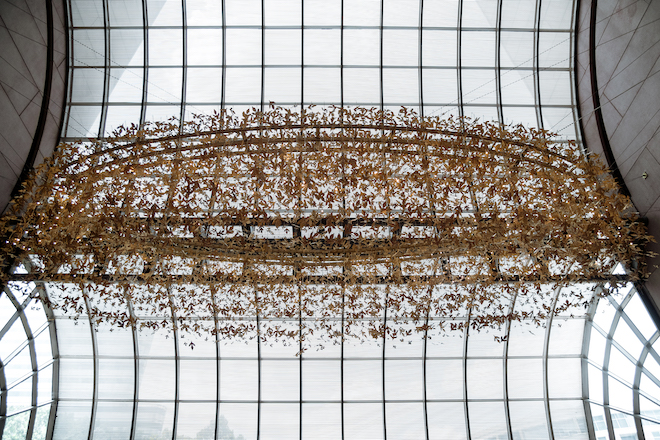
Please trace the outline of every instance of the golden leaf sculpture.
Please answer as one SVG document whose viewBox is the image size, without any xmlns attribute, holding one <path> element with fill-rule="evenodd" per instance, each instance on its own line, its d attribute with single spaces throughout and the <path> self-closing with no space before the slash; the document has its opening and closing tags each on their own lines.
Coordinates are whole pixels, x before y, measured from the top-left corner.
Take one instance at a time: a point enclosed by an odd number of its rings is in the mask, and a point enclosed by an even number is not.
<svg viewBox="0 0 660 440">
<path fill-rule="evenodd" d="M 398 114 L 373 109 L 309 108 L 299 112 L 273 106 L 269 111 L 249 111 L 240 116 L 225 111 L 180 124 L 176 120 L 118 129 L 111 138 L 62 145 L 35 173 L 0 223 L 5 235 L 5 265 L 24 260 L 30 273 L 9 275 L 9 279 L 51 283 L 50 305 L 76 316 L 86 314 L 98 322 L 143 328 L 171 327 L 232 338 L 260 336 L 263 340 L 304 339 L 308 333 L 320 338 L 403 336 L 469 314 L 469 319 L 451 327 L 494 328 L 513 320 L 543 321 L 547 316 L 587 304 L 591 296 L 569 286 L 580 283 L 614 289 L 625 280 L 611 275 L 615 264 L 622 263 L 628 271 L 627 282 L 643 276 L 643 246 L 650 238 L 606 169 L 583 154 L 573 141 L 558 141 L 545 131 L 469 120 L 421 117 L 403 108 Z"/>
</svg>

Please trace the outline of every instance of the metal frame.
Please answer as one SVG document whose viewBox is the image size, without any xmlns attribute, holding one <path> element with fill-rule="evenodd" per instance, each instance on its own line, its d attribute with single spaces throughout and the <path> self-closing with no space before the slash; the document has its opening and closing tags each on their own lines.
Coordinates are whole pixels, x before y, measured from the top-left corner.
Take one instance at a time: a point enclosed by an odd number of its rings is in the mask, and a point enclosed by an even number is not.
<svg viewBox="0 0 660 440">
<path fill-rule="evenodd" d="M 486 30 L 491 31 L 492 29 L 463 28 L 463 1 L 459 0 L 458 7 L 457 28 L 423 28 L 424 0 L 419 0 L 418 44 L 419 43 L 418 63 L 417 67 L 419 79 L 418 102 L 410 105 L 419 105 L 421 114 L 429 103 L 424 97 L 424 69 L 444 69 L 444 67 L 423 67 L 423 29 L 452 30 L 457 32 L 457 66 L 446 67 L 457 71 L 458 103 L 444 103 L 448 105 L 458 105 L 459 112 L 462 116 L 468 107 L 482 105 L 465 102 L 462 91 L 462 70 L 491 70 L 494 66 L 478 67 L 463 67 L 461 59 L 461 36 L 463 31 Z M 105 130 L 105 123 L 109 107 L 123 103 L 108 103 L 111 61 L 110 31 L 114 28 L 109 21 L 108 0 L 104 0 L 105 59 L 104 66 L 104 92 L 102 102 L 102 116 L 98 136 L 103 137 Z M 158 66 L 150 66 L 148 56 L 149 24 L 147 2 L 142 0 L 144 46 L 143 81 L 142 99 L 140 113 L 140 124 L 145 120 L 147 106 L 169 105 L 172 103 L 148 103 L 149 70 Z M 495 66 L 497 102 L 485 106 L 496 107 L 500 121 L 504 120 L 504 109 L 509 106 L 502 104 L 501 91 L 502 87 L 501 54 L 501 32 L 508 29 L 501 28 L 503 0 L 498 0 L 498 12 L 496 29 L 496 59 Z M 542 122 L 538 57 L 539 53 L 538 34 L 540 30 L 541 14 L 541 0 L 537 0 L 534 29 L 514 29 L 523 32 L 534 32 L 534 67 L 519 70 L 529 70 L 534 75 L 535 91 L 535 108 L 539 122 Z M 192 107 L 200 103 L 188 102 L 186 98 L 187 72 L 187 58 L 187 29 L 185 0 L 182 0 L 182 24 L 172 28 L 181 29 L 183 36 L 182 82 L 181 86 L 180 115 L 182 121 L 185 116 L 185 105 Z M 260 105 L 262 109 L 268 104 L 265 100 L 265 33 L 268 28 L 265 24 L 265 0 L 261 0 L 261 26 L 253 26 L 261 30 L 261 62 L 260 66 L 261 72 L 260 91 Z M 223 16 L 221 25 L 204 27 L 222 29 L 223 36 L 222 49 L 222 58 L 221 99 L 220 103 L 221 108 L 227 108 L 226 89 L 226 58 L 227 54 L 226 33 L 228 27 L 225 20 L 225 4 L 223 0 L 222 5 Z M 380 82 L 379 88 L 380 98 L 379 103 L 373 103 L 382 109 L 385 105 L 383 76 L 385 67 L 383 66 L 384 52 L 383 42 L 384 24 L 384 0 L 380 0 L 380 25 L 376 27 L 380 33 L 380 65 L 372 67 L 379 68 Z M 337 27 L 340 31 L 340 65 L 326 67 L 339 67 L 340 75 L 340 105 L 344 107 L 344 70 L 357 66 L 348 66 L 344 64 L 345 41 L 344 36 L 344 1 L 341 0 L 341 23 Z M 131 429 L 131 438 L 135 437 L 136 423 L 138 411 L 139 391 L 139 351 L 136 330 L 133 331 L 135 365 L 133 418 Z M 426 439 L 430 438 L 429 429 L 429 415 L 427 403 L 435 401 L 427 397 L 427 342 L 425 337 L 421 361 L 423 366 L 424 384 L 423 399 Z M 510 440 L 513 434 L 508 406 L 508 342 L 505 342 L 503 359 L 505 412 L 507 419 L 507 434 Z M 544 398 L 548 420 L 548 428 L 552 435 L 552 425 L 550 421 L 549 397 L 547 391 L 548 384 L 547 367 L 551 319 L 545 337 L 544 355 Z M 300 29 L 302 43 L 301 64 L 301 80 L 300 101 L 289 104 L 304 104 L 304 82 L 305 74 L 304 53 L 304 31 L 317 27 L 304 24 L 304 3 Z M 257 437 L 260 437 L 262 391 L 261 390 L 261 342 L 258 338 L 257 349 L 258 375 L 257 418 Z M 173 436 L 176 435 L 179 395 L 178 395 L 180 375 L 178 337 L 175 341 L 176 379 L 175 411 Z M 342 337 L 340 363 L 341 361 L 341 399 L 342 437 L 344 437 L 345 400 L 344 393 L 344 341 Z M 383 418 L 385 436 L 387 431 L 385 387 L 386 348 L 384 343 L 382 358 L 383 402 Z M 463 398 L 466 418 L 465 422 L 467 438 L 471 438 L 469 415 L 469 403 L 474 400 L 468 398 L 467 383 L 464 383 Z M 299 436 L 302 436 L 303 390 L 302 386 L 303 356 L 299 359 L 300 389 L 299 408 L 300 416 Z M 469 339 L 469 328 L 464 330 L 463 363 L 463 376 L 467 379 L 467 354 Z M 221 382 L 218 378 L 217 387 L 215 436 L 218 436 L 218 418 L 222 401 L 220 397 Z M 216 336 L 217 363 L 216 365 L 218 377 L 220 370 L 220 343 Z M 50 436 L 52 436 L 57 397 L 55 397 L 51 413 Z M 70 43 L 73 44 L 73 31 L 81 27 L 72 26 L 70 30 Z M 261 318 L 258 314 L 255 319 L 259 330 Z M 570 67 L 546 70 L 570 71 Z M 342 312 L 342 334 L 344 330 L 344 316 Z M 93 355 L 97 363 L 98 354 L 95 349 Z M 93 430 L 93 416 L 90 426 L 90 435 Z M 54 333 L 55 322 L 51 322 L 51 328 Z M 91 103 L 75 103 L 82 105 L 96 105 Z M 511 329 L 509 325 L 505 333 L 509 335 Z M 73 81 L 70 81 L 69 90 L 73 88 Z M 256 301 L 260 301 L 255 289 Z M 387 325 L 387 309 L 384 324 Z M 70 56 L 74 57 L 72 45 Z M 516 306 L 514 300 L 509 307 Z M 303 318 L 299 315 L 299 324 Z M 73 104 L 69 98 L 68 105 Z M 68 139 L 76 138 L 69 135 Z M 218 317 L 214 316 L 217 324 Z M 75 69 L 71 69 L 72 76 Z M 69 22 L 73 23 L 72 16 Z M 430 319 L 427 313 L 426 320 Z M 96 388 L 97 378 L 94 382 Z M 255 103 L 245 102 L 250 105 Z"/>
</svg>

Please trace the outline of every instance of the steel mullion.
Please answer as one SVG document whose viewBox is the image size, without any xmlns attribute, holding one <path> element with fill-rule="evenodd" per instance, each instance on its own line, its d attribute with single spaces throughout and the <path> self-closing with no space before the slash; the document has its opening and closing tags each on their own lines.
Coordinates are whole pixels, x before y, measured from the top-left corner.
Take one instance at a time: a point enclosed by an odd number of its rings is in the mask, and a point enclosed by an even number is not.
<svg viewBox="0 0 660 440">
<path fill-rule="evenodd" d="M 222 30 L 222 67 L 221 73 L 222 77 L 221 82 L 221 102 L 220 104 L 221 110 L 225 110 L 226 90 L 226 32 L 227 28 L 226 23 L 226 15 L 225 0 L 221 0 Z"/>
<path fill-rule="evenodd" d="M 265 34 L 265 0 L 261 0 L 261 32 L 262 36 L 261 55 L 261 81 L 260 88 L 261 86 L 260 97 L 260 110 L 263 111 L 264 110 L 265 88 Z M 259 440 L 258 436 L 256 440 Z"/>
<path fill-rule="evenodd" d="M 176 440 L 177 435 L 178 417 L 179 413 L 180 369 L 179 342 L 177 327 L 177 318 L 174 307 L 174 304 L 171 291 L 171 286 L 168 284 L 167 289 L 168 298 L 170 303 L 170 308 L 172 316 L 174 353 L 175 371 L 175 383 L 174 406 L 172 440 Z"/>
<path fill-rule="evenodd" d="M 468 394 L 467 365 L 467 358 L 469 334 L 469 330 L 472 308 L 470 307 L 467 312 L 467 318 L 465 324 L 464 334 L 463 353 L 462 361 L 463 373 L 463 388 L 464 410 L 466 434 L 466 440 L 471 440 L 472 439 L 471 435 L 469 413 Z M 459 3 L 463 1 L 459 0 Z"/>
<path fill-rule="evenodd" d="M 134 383 L 133 406 L 132 418 L 131 423 L 130 440 L 134 440 L 136 431 L 139 397 L 139 376 L 140 372 L 139 365 L 140 358 L 139 353 L 139 342 L 135 320 L 131 326 L 131 330 L 133 343 L 134 357 Z M 135 316 L 130 299 L 127 298 L 127 307 L 131 318 L 135 319 Z"/>
<path fill-rule="evenodd" d="M 216 299 L 217 289 L 211 285 L 210 290 L 213 309 L 214 325 L 216 331 L 215 336 L 216 360 L 216 405 L 215 418 L 214 439 L 218 440 L 218 433 L 220 410 L 221 388 L 221 355 L 219 333 L 219 326 L 218 309 Z M 224 0 L 223 1 L 223 16 L 224 14 Z"/>
<path fill-rule="evenodd" d="M 541 109 L 540 78 L 539 60 L 540 26 L 541 4 L 542 0 L 536 0 L 535 13 L 535 26 L 533 44 L 533 64 L 534 86 L 535 105 L 538 129 L 539 128 L 543 129 L 543 121 Z"/>
<path fill-rule="evenodd" d="M 502 92 L 501 69 L 501 38 L 502 8 L 503 0 L 498 0 L 497 5 L 497 10 L 495 38 L 495 59 L 496 67 L 495 65 L 496 99 L 497 111 L 500 124 L 504 124 L 504 119 L 502 103 Z"/>
<path fill-rule="evenodd" d="M 458 0 L 458 5 L 457 30 L 457 62 L 456 66 L 457 76 L 457 91 L 459 117 L 464 117 L 463 99 L 462 90 L 462 69 L 461 52 L 462 34 L 462 30 L 463 0 Z M 468 433 L 468 440 L 469 438 L 469 431 Z"/>
<path fill-rule="evenodd" d="M 185 119 L 186 100 L 187 80 L 187 27 L 186 4 L 186 0 L 181 0 L 182 12 L 182 82 L 181 97 L 180 120 L 180 132 L 183 127 Z"/>
<path fill-rule="evenodd" d="M 611 414 L 609 408 L 609 377 L 608 372 L 610 356 L 612 345 L 612 338 L 620 317 L 618 309 L 613 318 L 611 326 L 607 336 L 602 369 L 603 393 L 603 406 L 605 418 L 610 440 L 616 440 L 614 429 L 611 418 Z"/>
<path fill-rule="evenodd" d="M 149 53 L 148 49 L 149 45 L 149 34 L 148 7 L 147 0 L 142 0 L 143 21 L 143 25 L 142 29 L 143 33 L 143 83 L 141 107 L 140 118 L 139 122 L 140 126 L 144 125 L 146 117 L 146 111 L 148 87 L 149 65 Z"/>
<path fill-rule="evenodd" d="M 99 127 L 97 138 L 105 138 L 105 128 L 108 109 L 110 74 L 110 68 L 111 48 L 109 24 L 109 11 L 108 0 L 102 0 L 103 7 L 104 29 L 105 46 L 104 69 L 104 80 Z"/>
<path fill-rule="evenodd" d="M 91 336 L 93 363 L 93 384 L 90 421 L 88 436 L 88 440 L 92 440 L 93 436 L 98 398 L 98 378 L 99 374 L 98 372 L 99 368 L 98 351 L 97 341 L 95 328 L 91 315 L 91 308 L 88 295 L 84 293 L 84 302 L 87 312 Z M 81 290 L 84 292 L 87 290 L 85 286 L 81 286 Z"/>
<path fill-rule="evenodd" d="M 341 422 L 341 436 L 342 440 L 346 439 L 345 438 L 345 421 L 344 408 L 345 404 L 344 391 L 344 361 L 345 363 L 344 354 L 344 335 L 345 303 L 345 284 L 342 284 L 342 288 L 341 329 L 340 363 L 340 378 Z M 343 9 L 343 0 L 342 1 L 342 11 Z"/>
<path fill-rule="evenodd" d="M 383 399 L 382 403 L 383 415 L 384 440 L 387 440 L 387 429 L 386 406 L 386 358 L 387 324 L 387 308 L 388 302 L 389 284 L 385 288 L 384 305 L 383 328 L 383 338 L 382 361 L 382 393 Z"/>
<path fill-rule="evenodd" d="M 28 429 L 26 433 L 26 440 L 30 440 L 33 434 L 37 408 L 38 365 L 36 355 L 34 337 L 24 312 L 25 308 L 33 301 L 31 297 L 17 308 L 19 310 L 20 316 L 27 338 L 32 370 L 32 384 L 31 407 L 28 425 Z M 18 304 L 17 299 L 15 305 Z"/>
<path fill-rule="evenodd" d="M 549 437 L 551 439 L 555 439 L 552 423 L 549 394 L 549 384 L 548 363 L 549 355 L 548 357 L 551 332 L 553 323 L 554 311 L 562 288 L 556 288 L 554 292 L 551 308 L 552 312 L 548 315 L 546 326 L 546 331 L 544 339 L 543 352 L 542 359 L 543 357 L 543 396 L 546 413 L 546 419 Z"/>
<path fill-rule="evenodd" d="M 52 399 L 48 423 L 46 431 L 45 439 L 52 439 L 53 435 L 59 397 L 59 371 L 60 361 L 59 348 L 56 327 L 55 317 L 52 310 L 47 304 L 47 293 L 43 283 L 35 283 L 39 293 L 39 298 L 41 302 L 48 321 L 48 330 L 50 335 L 51 347 L 51 353 L 53 358 L 52 367 L 53 365 L 52 380 Z"/>
<path fill-rule="evenodd" d="M 419 113 L 421 117 L 424 117 L 424 109 L 423 86 L 423 12 L 424 0 L 419 0 L 419 21 L 418 26 L 419 30 L 418 39 L 418 76 L 419 98 L 419 106 L 420 108 Z M 428 429 L 427 431 L 427 440 L 428 438 Z"/>
<path fill-rule="evenodd" d="M 423 374 L 423 408 L 424 416 L 425 438 L 426 440 L 430 440 L 428 418 L 428 404 L 427 381 L 427 367 L 428 337 L 429 339 L 428 331 L 430 318 L 432 299 L 432 294 L 435 286 L 429 286 L 429 300 L 425 320 L 425 324 L 423 348 L 422 362 Z"/>
<path fill-rule="evenodd" d="M 638 438 L 641 440 L 645 439 L 641 416 L 640 395 L 640 386 L 643 367 L 642 367 L 649 352 L 650 347 L 650 343 L 647 342 L 644 347 L 636 364 L 635 373 L 632 390 L 633 394 L 633 411 Z"/>
<path fill-rule="evenodd" d="M 380 24 L 379 28 L 380 36 L 380 60 L 379 64 L 380 86 L 380 110 L 382 111 L 384 108 L 384 86 L 383 81 L 384 77 L 383 72 L 384 50 L 383 51 L 384 31 L 384 4 L 385 0 L 380 0 Z"/>
<path fill-rule="evenodd" d="M 512 429 L 510 411 L 508 389 L 508 354 L 512 323 L 511 319 L 508 319 L 506 323 L 505 337 L 503 351 L 503 395 L 504 403 L 505 419 L 507 430 L 507 435 L 509 440 L 513 440 Z M 518 293 L 516 292 L 511 301 L 510 309 L 510 313 L 513 314 L 515 307 Z"/>
<path fill-rule="evenodd" d="M 587 431 L 590 438 L 596 438 L 594 425 L 593 424 L 593 416 L 591 412 L 589 389 L 589 380 L 588 367 L 589 363 L 588 354 L 589 352 L 591 332 L 593 327 L 593 318 L 597 309 L 598 301 L 592 301 L 592 302 L 587 313 L 588 318 L 586 319 L 583 337 L 581 367 L 582 385 L 582 395 L 583 403 L 586 419 Z M 597 292 L 598 293 L 602 290 L 599 288 Z"/>
</svg>

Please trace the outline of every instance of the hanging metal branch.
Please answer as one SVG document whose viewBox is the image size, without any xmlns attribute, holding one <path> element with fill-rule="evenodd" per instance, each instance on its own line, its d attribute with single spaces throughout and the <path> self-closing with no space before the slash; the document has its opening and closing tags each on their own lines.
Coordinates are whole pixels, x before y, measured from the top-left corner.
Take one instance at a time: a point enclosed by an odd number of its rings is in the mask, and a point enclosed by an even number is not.
<svg viewBox="0 0 660 440">
<path fill-rule="evenodd" d="M 93 319 L 118 325 L 157 328 L 172 324 L 165 319 L 136 319 L 174 313 L 180 328 L 235 337 L 253 334 L 256 314 L 272 320 L 259 331 L 263 338 L 303 337 L 276 322 L 302 316 L 330 337 L 343 333 L 333 323 L 343 308 L 346 315 L 344 336 L 400 336 L 411 329 L 426 330 L 426 315 L 452 319 L 469 309 L 473 328 L 496 327 L 509 320 L 533 319 L 540 323 L 546 316 L 585 304 L 590 298 L 577 288 L 552 311 L 553 291 L 576 283 L 607 282 L 614 289 L 625 280 L 611 274 L 617 262 L 626 265 L 628 281 L 643 276 L 643 246 L 650 238 L 605 168 L 584 156 L 575 143 L 554 140 L 546 131 L 461 119 L 423 118 L 403 108 L 398 114 L 372 109 L 310 108 L 300 112 L 274 107 L 265 112 L 250 111 L 238 116 L 228 111 L 194 118 L 180 129 L 178 120 L 119 128 L 111 138 L 63 145 L 37 170 L 0 224 L 5 234 L 4 254 L 31 262 L 31 271 L 14 279 L 59 282 L 49 297 L 52 305 L 77 315 L 85 291 Z M 400 327 L 378 321 L 385 307 Z M 521 307 L 501 306 L 515 295 Z M 219 326 L 203 319 L 216 315 L 225 323 Z M 134 316 L 121 304 L 132 303 Z M 356 325 L 366 318 L 370 325 Z"/>
</svg>

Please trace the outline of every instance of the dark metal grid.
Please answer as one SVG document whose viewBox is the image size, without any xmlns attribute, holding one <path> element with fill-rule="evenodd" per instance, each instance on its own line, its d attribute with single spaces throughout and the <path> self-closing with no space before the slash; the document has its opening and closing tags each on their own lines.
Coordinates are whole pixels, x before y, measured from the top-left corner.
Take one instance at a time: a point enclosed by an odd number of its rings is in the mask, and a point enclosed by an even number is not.
<svg viewBox="0 0 660 440">
<path fill-rule="evenodd" d="M 555 439 L 553 430 L 550 405 L 549 392 L 548 356 L 549 350 L 550 338 L 553 320 L 553 315 L 551 314 L 547 319 L 543 350 L 543 390 L 544 402 L 546 410 L 546 420 L 548 427 L 549 439 Z M 554 296 L 551 308 L 554 310 L 556 306 L 560 291 L 559 289 L 555 289 Z"/>
<path fill-rule="evenodd" d="M 540 81 L 539 54 L 539 44 L 540 40 L 538 30 L 540 29 L 541 13 L 541 4 L 542 0 L 536 0 L 535 13 L 535 19 L 534 21 L 535 25 L 533 53 L 533 69 L 534 87 L 535 107 L 537 119 L 537 126 L 542 129 L 544 128 L 541 107 Z"/>
</svg>

